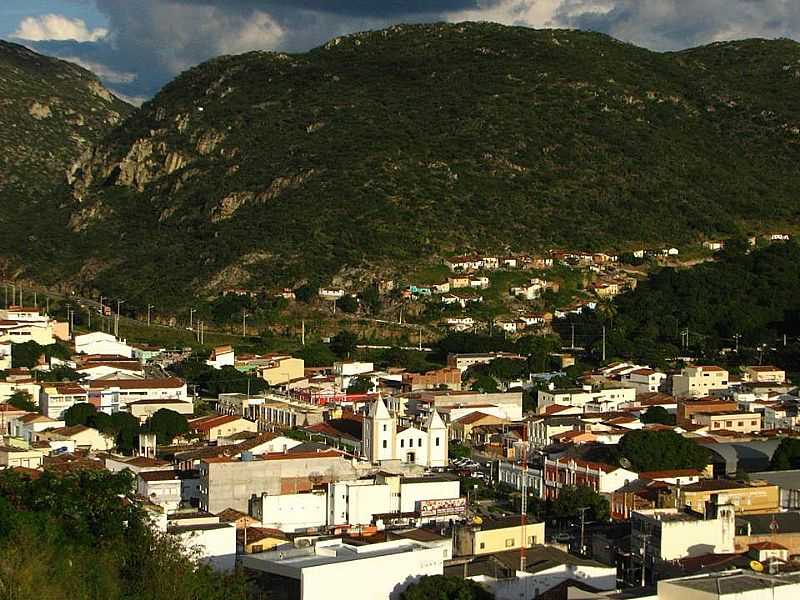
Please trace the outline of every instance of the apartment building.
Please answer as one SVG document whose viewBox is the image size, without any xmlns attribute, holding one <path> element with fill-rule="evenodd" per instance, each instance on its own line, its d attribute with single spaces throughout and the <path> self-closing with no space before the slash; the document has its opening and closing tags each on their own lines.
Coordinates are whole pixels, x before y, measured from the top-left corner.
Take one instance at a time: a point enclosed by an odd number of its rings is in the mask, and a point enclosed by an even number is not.
<svg viewBox="0 0 800 600">
<path fill-rule="evenodd" d="M 680 397 L 700 398 L 724 391 L 729 388 L 729 374 L 727 370 L 716 366 L 693 366 L 684 368 L 680 375 L 673 376 L 673 396 Z"/>
<path fill-rule="evenodd" d="M 747 434 L 758 432 L 762 429 L 762 414 L 754 412 L 727 411 L 723 412 L 706 412 L 698 413 L 693 417 L 696 424 L 708 427 L 709 434 L 717 431 L 730 431 L 738 433 Z"/>
</svg>

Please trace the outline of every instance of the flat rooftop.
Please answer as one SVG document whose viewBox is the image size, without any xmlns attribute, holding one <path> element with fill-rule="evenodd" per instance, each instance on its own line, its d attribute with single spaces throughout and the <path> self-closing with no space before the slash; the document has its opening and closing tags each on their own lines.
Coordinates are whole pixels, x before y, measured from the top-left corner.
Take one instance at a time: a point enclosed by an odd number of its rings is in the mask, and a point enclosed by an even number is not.
<svg viewBox="0 0 800 600">
<path fill-rule="evenodd" d="M 301 569 L 307 568 L 402 554 L 431 548 L 407 539 L 374 544 L 358 545 L 344 543 L 318 544 L 312 548 L 293 549 L 282 551 L 268 552 L 250 555 L 242 556 L 242 565 L 253 570 L 268 572 L 277 572 L 289 576 L 295 575 L 299 577 Z"/>
<path fill-rule="evenodd" d="M 760 590 L 765 590 L 775 587 L 796 584 L 793 580 L 742 572 L 737 573 L 714 575 L 681 580 L 674 580 L 670 583 L 698 591 L 716 595 L 738 594 Z"/>
</svg>

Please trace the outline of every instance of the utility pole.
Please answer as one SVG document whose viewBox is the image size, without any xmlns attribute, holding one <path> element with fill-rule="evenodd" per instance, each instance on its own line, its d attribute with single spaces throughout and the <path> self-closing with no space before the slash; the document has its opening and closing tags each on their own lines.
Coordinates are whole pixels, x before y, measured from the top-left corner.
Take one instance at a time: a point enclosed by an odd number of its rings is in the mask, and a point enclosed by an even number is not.
<svg viewBox="0 0 800 600">
<path fill-rule="evenodd" d="M 526 534 L 527 500 L 527 455 L 526 448 L 524 445 L 521 450 L 522 468 L 521 493 L 521 534 L 520 567 L 520 571 L 525 571 L 526 563 L 526 549 L 527 541 Z"/>
<path fill-rule="evenodd" d="M 642 570 L 641 575 L 641 587 L 645 587 L 646 583 L 646 553 L 647 539 L 651 536 L 648 534 L 641 534 L 642 539 L 641 554 L 641 566 Z"/>
<path fill-rule="evenodd" d="M 305 347 L 305 321 L 304 318 L 301 322 L 301 345 Z"/>
<path fill-rule="evenodd" d="M 149 327 L 151 323 L 151 309 L 155 306 L 151 304 L 148 304 L 147 311 L 147 326 Z"/>
<path fill-rule="evenodd" d="M 90 331 L 91 331 L 91 307 L 87 306 L 88 324 L 87 326 Z"/>
<path fill-rule="evenodd" d="M 589 507 L 581 507 L 577 509 L 581 515 L 581 525 L 580 542 L 580 546 L 579 551 L 582 556 L 584 552 L 584 535 L 585 513 L 588 509 L 589 511 Z"/>
<path fill-rule="evenodd" d="M 49 314 L 49 296 L 50 295 L 46 296 L 46 314 Z"/>
<path fill-rule="evenodd" d="M 737 332 L 734 336 L 735 344 L 735 350 L 738 355 L 739 349 L 739 341 L 741 337 L 742 336 L 738 333 Z"/>
<path fill-rule="evenodd" d="M 419 350 L 421 353 L 422 349 L 422 328 L 420 325 L 419 330 Z"/>
<path fill-rule="evenodd" d="M 242 313 L 242 322 L 243 332 L 242 336 L 246 338 L 246 320 L 249 315 L 247 314 L 245 310 L 243 310 Z"/>
<path fill-rule="evenodd" d="M 196 309 L 192 308 L 190 308 L 190 321 L 189 328 L 190 330 L 193 329 L 193 315 L 196 311 Z"/>
<path fill-rule="evenodd" d="M 602 360 L 604 364 L 606 360 L 606 328 L 607 327 L 603 326 L 602 333 Z"/>
<path fill-rule="evenodd" d="M 573 322 L 571 325 L 571 345 L 570 347 L 573 351 L 575 348 L 575 325 Z"/>
<path fill-rule="evenodd" d="M 34 289 L 34 306 L 38 308 L 38 298 L 37 293 Z"/>
<path fill-rule="evenodd" d="M 117 299 L 117 311 L 115 324 L 114 333 L 115 337 L 119 337 L 119 331 L 120 311 L 120 305 L 126 301 Z"/>
<path fill-rule="evenodd" d="M 400 311 L 399 320 L 399 324 L 402 325 L 403 323 L 403 307 L 401 304 Z"/>
</svg>

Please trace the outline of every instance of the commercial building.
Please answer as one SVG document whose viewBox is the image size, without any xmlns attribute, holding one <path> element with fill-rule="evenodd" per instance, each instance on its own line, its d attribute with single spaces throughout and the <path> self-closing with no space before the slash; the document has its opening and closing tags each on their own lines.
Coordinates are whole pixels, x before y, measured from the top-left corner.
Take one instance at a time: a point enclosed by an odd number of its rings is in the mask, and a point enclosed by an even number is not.
<svg viewBox="0 0 800 600">
<path fill-rule="evenodd" d="M 459 369 L 463 374 L 469 367 L 480 364 L 487 364 L 498 358 L 502 358 L 526 361 L 526 357 L 516 354 L 504 352 L 491 352 L 489 353 L 450 354 L 447 358 L 447 366 Z"/>
<path fill-rule="evenodd" d="M 632 481 L 638 477 L 636 473 L 620 467 L 566 457 L 554 460 L 545 458 L 544 464 L 543 487 L 543 498 L 548 499 L 556 499 L 564 486 L 583 486 L 588 487 L 601 494 L 609 495 L 628 481 Z"/>
<path fill-rule="evenodd" d="M 743 368 L 746 381 L 753 383 L 768 383 L 783 384 L 786 380 L 786 374 L 784 370 L 774 366 L 748 366 Z"/>
<path fill-rule="evenodd" d="M 713 506 L 708 514 L 671 508 L 634 511 L 631 515 L 631 551 L 644 561 L 646 571 L 651 573 L 659 571 L 659 563 L 690 557 L 700 556 L 713 553 L 721 554 L 734 552 L 735 518 L 733 507 L 725 505 Z"/>
<path fill-rule="evenodd" d="M 75 350 L 77 354 L 96 355 L 104 355 L 133 358 L 133 347 L 129 346 L 125 340 L 120 341 L 114 336 L 110 334 L 101 332 L 94 332 L 75 336 Z"/>
<path fill-rule="evenodd" d="M 205 458 L 199 463 L 200 477 L 200 507 L 204 510 L 215 513 L 230 508 L 246 512 L 252 494 L 268 493 L 276 495 L 309 491 L 316 485 L 346 479 L 355 479 L 360 474 L 354 465 L 339 452 L 333 450 L 314 452 L 294 452 L 290 450 L 285 453 L 264 454 L 258 457 L 244 452 L 239 458 L 224 456 Z"/>
<path fill-rule="evenodd" d="M 243 556 L 241 560 L 243 566 L 255 579 L 260 588 L 273 600 L 318 600 L 322 598 L 356 600 L 397 599 L 404 589 L 425 575 L 442 575 L 444 558 L 442 549 L 436 545 L 404 539 L 372 544 L 357 545 L 335 539 L 319 542 L 308 548 L 289 549 Z"/>
<path fill-rule="evenodd" d="M 318 487 L 307 493 L 277 495 L 263 494 L 250 498 L 249 512 L 265 526 L 290 532 L 312 529 L 376 525 L 379 529 L 400 516 L 420 525 L 430 522 L 462 518 L 466 509 L 466 503 L 460 495 L 458 478 L 441 476 L 432 476 L 413 478 L 380 473 L 373 478 L 337 481 Z"/>
<path fill-rule="evenodd" d="M 729 374 L 727 370 L 716 366 L 693 366 L 684 368 L 680 375 L 674 375 L 672 382 L 673 388 L 672 392 L 675 397 L 683 397 L 698 398 L 707 396 L 727 390 L 729 386 Z"/>
<path fill-rule="evenodd" d="M 768 484 L 763 481 L 752 480 L 748 483 L 740 483 L 735 481 L 706 479 L 680 488 L 676 490 L 677 506 L 684 506 L 694 511 L 703 514 L 710 503 L 724 504 L 733 506 L 737 514 L 753 514 L 778 511 L 780 503 L 778 486 Z"/>
<path fill-rule="evenodd" d="M 523 524 L 521 515 L 492 519 L 482 517 L 474 521 L 457 525 L 454 532 L 454 544 L 453 551 L 455 556 L 473 556 L 490 554 L 533 547 L 544 542 L 545 538 L 545 527 L 544 522 L 532 522 Z"/>
<path fill-rule="evenodd" d="M 780 510 L 800 510 L 800 470 L 783 470 L 781 471 L 773 471 L 755 472 L 750 474 L 751 480 L 763 481 L 771 485 L 778 486 L 780 497 Z"/>
</svg>

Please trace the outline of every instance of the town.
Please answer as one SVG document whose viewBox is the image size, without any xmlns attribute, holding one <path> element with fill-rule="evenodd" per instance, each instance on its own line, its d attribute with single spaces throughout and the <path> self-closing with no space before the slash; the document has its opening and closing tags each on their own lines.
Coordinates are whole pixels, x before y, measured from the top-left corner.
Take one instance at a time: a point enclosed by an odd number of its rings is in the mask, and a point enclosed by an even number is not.
<svg viewBox="0 0 800 600">
<path fill-rule="evenodd" d="M 237 352 L 235 344 L 216 346 L 201 357 L 190 348 L 161 347 L 113 335 L 120 322 L 93 331 L 50 316 L 45 307 L 12 304 L 0 310 L 1 476 L 31 480 L 77 477 L 82 473 L 131 474 L 132 495 L 155 530 L 174 537 L 185 551 L 219 572 L 241 572 L 269 598 L 310 599 L 333 594 L 347 574 L 371 574 L 342 598 L 388 598 L 438 575 L 457 579 L 495 598 L 669 598 L 702 592 L 717 598 L 735 598 L 744 590 L 767 590 L 784 599 L 800 593 L 795 556 L 800 555 L 800 394 L 781 368 L 757 363 L 731 369 L 688 361 L 678 370 L 613 360 L 569 377 L 579 349 L 551 351 L 546 371 L 528 369 L 530 356 L 506 351 L 448 353 L 445 366 L 421 372 L 350 357 L 311 367 L 293 354 Z M 457 273 L 487 268 L 485 256 L 478 265 L 463 257 L 447 265 Z M 114 312 L 101 301 L 95 324 Z M 515 288 L 512 294 L 529 296 L 528 288 Z M 563 257 L 594 262 L 595 257 Z"/>
</svg>

